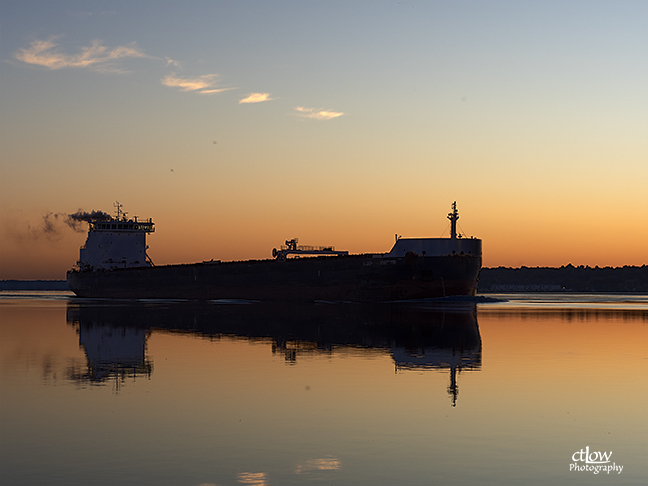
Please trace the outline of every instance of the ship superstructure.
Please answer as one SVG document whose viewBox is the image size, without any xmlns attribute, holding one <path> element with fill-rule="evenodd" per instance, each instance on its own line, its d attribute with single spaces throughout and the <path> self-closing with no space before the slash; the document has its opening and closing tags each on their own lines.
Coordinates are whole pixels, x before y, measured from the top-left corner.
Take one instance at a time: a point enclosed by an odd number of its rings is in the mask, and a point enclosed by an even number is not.
<svg viewBox="0 0 648 486">
<path fill-rule="evenodd" d="M 481 240 L 472 237 L 467 239 L 457 232 L 457 223 L 459 216 L 456 201 L 452 206 L 452 211 L 447 216 L 450 221 L 450 238 L 405 238 L 397 237 L 397 241 L 389 253 L 384 256 L 389 258 L 396 257 L 403 257 L 409 253 L 422 257 L 462 255 L 469 255 L 481 257 L 482 249 Z"/>
<path fill-rule="evenodd" d="M 77 263 L 79 270 L 83 272 L 92 271 L 100 271 L 139 267 L 151 267 L 152 263 L 146 252 L 148 248 L 146 241 L 146 234 L 154 232 L 154 224 L 151 219 L 139 221 L 137 217 L 128 220 L 127 214 L 121 210 L 122 206 L 118 201 L 115 205 L 116 209 L 116 216 L 111 219 L 88 221 L 89 229 L 86 243 L 80 250 L 80 257 Z"/>
</svg>

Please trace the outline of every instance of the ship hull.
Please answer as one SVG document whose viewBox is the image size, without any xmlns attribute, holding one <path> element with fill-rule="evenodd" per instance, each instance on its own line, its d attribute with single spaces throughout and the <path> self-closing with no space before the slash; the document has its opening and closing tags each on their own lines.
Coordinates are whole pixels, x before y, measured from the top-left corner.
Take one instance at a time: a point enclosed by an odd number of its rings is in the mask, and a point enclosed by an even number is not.
<svg viewBox="0 0 648 486">
<path fill-rule="evenodd" d="M 400 258 L 385 258 L 381 255 L 361 255 L 289 259 L 284 261 L 274 260 L 261 260 L 234 262 L 212 262 L 184 265 L 172 265 L 97 271 L 69 271 L 67 277 L 69 287 L 78 297 L 126 299 L 195 299 L 199 300 L 238 299 L 268 301 L 344 301 L 369 302 L 422 299 L 461 295 L 476 295 L 481 257 L 472 255 L 456 255 L 423 257 L 410 254 Z"/>
</svg>

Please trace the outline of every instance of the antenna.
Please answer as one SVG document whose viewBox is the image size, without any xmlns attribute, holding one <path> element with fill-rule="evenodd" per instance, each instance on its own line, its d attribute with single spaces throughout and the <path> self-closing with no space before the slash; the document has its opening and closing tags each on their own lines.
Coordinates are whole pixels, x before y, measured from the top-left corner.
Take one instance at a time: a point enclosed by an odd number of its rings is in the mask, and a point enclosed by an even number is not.
<svg viewBox="0 0 648 486">
<path fill-rule="evenodd" d="M 123 212 L 121 208 L 124 206 L 117 201 L 112 205 L 116 208 L 116 216 L 117 214 L 116 220 L 120 220 L 120 217 L 126 218 L 127 212 Z"/>
</svg>

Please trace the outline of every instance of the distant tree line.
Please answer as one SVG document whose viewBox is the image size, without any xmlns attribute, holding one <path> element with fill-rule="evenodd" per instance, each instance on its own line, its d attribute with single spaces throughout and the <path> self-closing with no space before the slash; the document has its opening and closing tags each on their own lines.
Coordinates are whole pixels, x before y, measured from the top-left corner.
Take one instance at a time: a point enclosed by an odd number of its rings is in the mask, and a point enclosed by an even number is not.
<svg viewBox="0 0 648 486">
<path fill-rule="evenodd" d="M 0 280 L 0 290 L 69 290 L 66 280 Z"/>
<path fill-rule="evenodd" d="M 562 291 L 585 292 L 648 292 L 648 266 L 600 267 L 576 266 L 570 265 L 558 267 L 533 267 L 509 268 L 505 267 L 489 268 L 483 268 L 480 273 L 479 292 L 532 291 Z"/>
</svg>

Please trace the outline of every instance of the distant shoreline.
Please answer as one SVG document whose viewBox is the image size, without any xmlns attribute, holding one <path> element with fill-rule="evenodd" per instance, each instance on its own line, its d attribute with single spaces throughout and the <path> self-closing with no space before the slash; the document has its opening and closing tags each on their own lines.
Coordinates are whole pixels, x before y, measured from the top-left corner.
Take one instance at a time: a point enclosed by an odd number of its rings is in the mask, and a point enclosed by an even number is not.
<svg viewBox="0 0 648 486">
<path fill-rule="evenodd" d="M 648 265 L 616 267 L 604 267 L 574 266 L 570 264 L 562 267 L 527 267 L 523 266 L 518 268 L 500 267 L 482 268 L 480 276 L 478 293 L 544 292 L 615 292 L 619 293 L 634 292 L 648 292 Z M 66 280 L 0 280 L 0 290 L 69 290 Z"/>
<path fill-rule="evenodd" d="M 479 293 L 537 292 L 578 292 L 582 293 L 609 292 L 623 293 L 648 292 L 648 265 L 616 267 L 604 267 L 574 266 L 570 264 L 562 267 L 529 267 L 511 268 L 505 267 L 483 268 L 479 278 Z"/>
<path fill-rule="evenodd" d="M 69 290 L 69 288 L 66 280 L 0 280 L 0 290 Z"/>
</svg>

